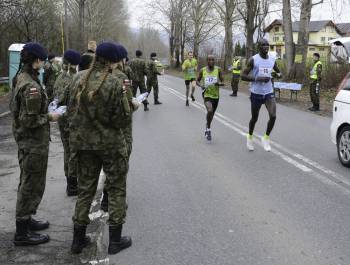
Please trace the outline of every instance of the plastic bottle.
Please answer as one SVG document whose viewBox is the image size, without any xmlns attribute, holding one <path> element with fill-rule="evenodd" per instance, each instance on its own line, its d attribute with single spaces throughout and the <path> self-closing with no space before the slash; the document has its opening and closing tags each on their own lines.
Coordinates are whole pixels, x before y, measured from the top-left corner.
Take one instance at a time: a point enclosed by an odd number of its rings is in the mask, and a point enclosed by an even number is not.
<svg viewBox="0 0 350 265">
<path fill-rule="evenodd" d="M 141 103 L 145 100 L 146 100 L 149 94 L 150 93 L 146 92 L 144 93 L 139 95 L 136 99 L 139 103 Z"/>
</svg>

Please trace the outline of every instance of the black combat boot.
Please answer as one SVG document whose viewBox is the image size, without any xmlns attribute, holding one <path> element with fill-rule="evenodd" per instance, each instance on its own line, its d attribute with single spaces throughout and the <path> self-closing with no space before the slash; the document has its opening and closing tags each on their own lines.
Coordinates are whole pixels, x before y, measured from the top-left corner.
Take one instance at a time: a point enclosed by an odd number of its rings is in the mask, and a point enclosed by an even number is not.
<svg viewBox="0 0 350 265">
<path fill-rule="evenodd" d="M 148 104 L 149 103 L 144 103 L 144 111 L 149 111 Z"/>
<path fill-rule="evenodd" d="M 159 105 L 163 103 L 161 102 L 160 102 L 157 98 L 154 102 L 155 105 Z"/>
<path fill-rule="evenodd" d="M 67 181 L 67 186 L 66 190 L 67 196 L 77 196 L 78 194 L 78 189 L 77 178 L 75 177 L 66 177 Z"/>
<path fill-rule="evenodd" d="M 44 234 L 39 234 L 29 231 L 29 227 L 30 221 L 29 219 L 27 220 L 16 220 L 16 231 L 14 239 L 14 245 L 17 246 L 28 246 L 37 245 L 49 242 L 50 239 L 48 235 Z"/>
<path fill-rule="evenodd" d="M 320 111 L 319 103 L 318 105 L 317 103 L 314 107 L 315 110 L 313 111 Z"/>
<path fill-rule="evenodd" d="M 122 225 L 119 225 L 115 226 L 109 226 L 109 241 L 108 254 L 116 254 L 122 250 L 131 246 L 132 245 L 132 241 L 130 237 L 123 237 L 121 236 L 122 230 Z"/>
<path fill-rule="evenodd" d="M 29 221 L 29 230 L 32 231 L 38 231 L 46 229 L 49 227 L 49 222 L 47 221 L 40 221 L 36 220 L 33 218 L 32 217 Z"/>
<path fill-rule="evenodd" d="M 108 194 L 106 190 L 103 190 L 103 196 L 101 202 L 101 207 L 100 207 L 104 212 L 108 212 Z"/>
<path fill-rule="evenodd" d="M 77 225 L 79 224 L 74 224 L 74 229 L 73 240 L 71 248 L 71 252 L 74 254 L 78 254 L 82 252 L 83 248 L 84 248 L 90 244 L 90 238 L 86 236 L 86 230 L 87 226 Z"/>
</svg>

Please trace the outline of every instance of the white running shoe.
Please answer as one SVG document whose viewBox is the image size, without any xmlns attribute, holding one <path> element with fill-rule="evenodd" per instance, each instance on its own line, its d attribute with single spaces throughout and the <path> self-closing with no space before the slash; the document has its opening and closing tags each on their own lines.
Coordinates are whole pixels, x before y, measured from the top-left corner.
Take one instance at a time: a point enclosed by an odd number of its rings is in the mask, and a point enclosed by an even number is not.
<svg viewBox="0 0 350 265">
<path fill-rule="evenodd" d="M 271 150 L 270 139 L 269 137 L 265 135 L 265 136 L 262 137 L 261 140 L 263 147 L 265 151 L 270 152 Z"/>
<path fill-rule="evenodd" d="M 247 149 L 250 151 L 254 151 L 254 147 L 253 140 L 252 135 L 251 137 L 248 133 L 247 138 Z"/>
</svg>

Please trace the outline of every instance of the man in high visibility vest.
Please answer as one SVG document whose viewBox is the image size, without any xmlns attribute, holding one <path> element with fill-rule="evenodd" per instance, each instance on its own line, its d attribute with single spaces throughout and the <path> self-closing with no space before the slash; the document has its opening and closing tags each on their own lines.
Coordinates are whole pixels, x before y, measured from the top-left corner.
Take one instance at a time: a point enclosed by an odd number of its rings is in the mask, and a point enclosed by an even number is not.
<svg viewBox="0 0 350 265">
<path fill-rule="evenodd" d="M 241 72 L 241 62 L 239 57 L 235 57 L 232 62 L 232 67 L 230 68 L 232 71 L 232 77 L 231 82 L 232 94 L 229 95 L 234 97 L 238 96 L 237 95 Z"/>
<path fill-rule="evenodd" d="M 320 109 L 319 105 L 320 99 L 320 86 L 322 70 L 322 63 L 320 60 L 320 56 L 318 53 L 314 53 L 313 58 L 314 56 L 314 64 L 311 70 L 310 75 L 310 97 L 313 104 L 313 106 L 308 110 L 313 111 L 319 111 Z"/>
</svg>

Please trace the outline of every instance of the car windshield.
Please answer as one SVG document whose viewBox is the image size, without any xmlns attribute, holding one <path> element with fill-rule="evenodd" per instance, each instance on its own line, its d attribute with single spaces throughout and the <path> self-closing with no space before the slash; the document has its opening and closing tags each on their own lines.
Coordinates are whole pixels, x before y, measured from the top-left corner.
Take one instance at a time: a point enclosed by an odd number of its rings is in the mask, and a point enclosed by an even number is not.
<svg viewBox="0 0 350 265">
<path fill-rule="evenodd" d="M 350 90 L 350 77 L 348 77 L 343 87 L 343 90 Z"/>
</svg>

